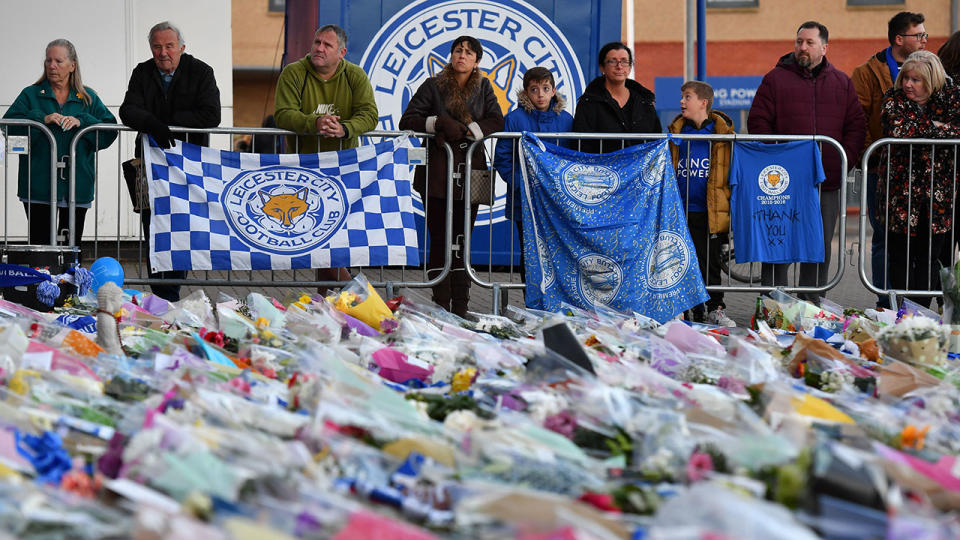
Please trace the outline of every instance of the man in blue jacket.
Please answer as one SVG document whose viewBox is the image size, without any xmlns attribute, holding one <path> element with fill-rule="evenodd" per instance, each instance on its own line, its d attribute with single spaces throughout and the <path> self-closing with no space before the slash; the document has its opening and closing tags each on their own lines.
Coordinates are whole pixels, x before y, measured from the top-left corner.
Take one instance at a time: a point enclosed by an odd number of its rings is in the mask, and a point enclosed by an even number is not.
<svg viewBox="0 0 960 540">
<path fill-rule="evenodd" d="M 523 80 L 523 89 L 517 93 L 518 108 L 506 115 L 504 119 L 504 132 L 513 132 L 560 133 L 572 131 L 573 116 L 565 110 L 566 102 L 564 96 L 556 92 L 553 74 L 545 67 L 535 67 L 525 72 Z M 500 139 L 496 145 L 494 161 L 495 169 L 508 186 L 505 198 L 505 216 L 515 222 L 518 228 L 519 248 L 521 255 L 520 271 L 521 279 L 525 281 L 525 270 L 523 260 L 523 228 L 522 223 L 523 179 L 519 157 L 517 150 L 519 139 Z M 571 146 L 569 140 L 546 139 L 546 142 Z"/>
</svg>

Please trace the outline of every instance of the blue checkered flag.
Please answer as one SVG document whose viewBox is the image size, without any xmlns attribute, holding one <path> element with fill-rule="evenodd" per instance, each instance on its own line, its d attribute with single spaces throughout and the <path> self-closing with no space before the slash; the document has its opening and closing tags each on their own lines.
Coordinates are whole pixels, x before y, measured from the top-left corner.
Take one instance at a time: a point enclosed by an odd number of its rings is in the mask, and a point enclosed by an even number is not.
<svg viewBox="0 0 960 540">
<path fill-rule="evenodd" d="M 408 137 L 404 136 L 348 150 L 310 154 L 252 154 L 218 150 L 179 141 L 169 150 L 160 149 L 150 137 L 144 134 L 143 144 L 152 210 L 150 262 L 154 271 L 181 270 L 255 270 L 400 265 L 418 265 L 420 261 L 415 214 L 422 214 L 422 205 L 412 188 L 412 168 L 408 160 Z"/>
</svg>

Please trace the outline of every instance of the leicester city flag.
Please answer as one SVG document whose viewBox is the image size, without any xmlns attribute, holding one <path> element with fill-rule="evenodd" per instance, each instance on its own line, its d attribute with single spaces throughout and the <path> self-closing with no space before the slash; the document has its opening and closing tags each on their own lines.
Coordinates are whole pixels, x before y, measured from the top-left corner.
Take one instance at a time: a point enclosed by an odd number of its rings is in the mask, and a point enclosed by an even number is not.
<svg viewBox="0 0 960 540">
<path fill-rule="evenodd" d="M 527 203 L 523 205 L 524 243 L 527 281 L 526 300 L 530 307 L 552 311 L 559 309 L 562 302 L 588 308 L 601 305 L 623 312 L 634 311 L 663 322 L 708 299 L 678 193 L 667 139 L 630 147 L 610 154 L 587 154 L 544 143 L 533 134 L 524 133 L 521 144 Z"/>
<path fill-rule="evenodd" d="M 151 218 L 150 260 L 153 271 L 180 270 L 256 270 L 420 264 L 415 214 L 423 208 L 413 194 L 406 136 L 343 151 L 314 154 L 254 154 L 223 151 L 178 141 L 170 150 L 159 149 L 150 137 L 144 135 L 146 170 L 153 212 Z"/>
</svg>

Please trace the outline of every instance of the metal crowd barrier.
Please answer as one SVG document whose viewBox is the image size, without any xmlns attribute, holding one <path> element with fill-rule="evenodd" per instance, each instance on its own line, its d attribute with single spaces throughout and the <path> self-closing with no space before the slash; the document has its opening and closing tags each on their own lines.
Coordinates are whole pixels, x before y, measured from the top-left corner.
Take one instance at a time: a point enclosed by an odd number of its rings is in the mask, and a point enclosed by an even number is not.
<svg viewBox="0 0 960 540">
<path fill-rule="evenodd" d="M 681 141 L 705 140 L 712 144 L 718 141 L 755 141 L 771 143 L 815 140 L 822 147 L 826 144 L 836 148 L 841 157 L 842 177 L 838 220 L 839 242 L 824 247 L 831 252 L 829 267 L 836 268 L 825 283 L 815 286 L 800 286 L 800 264 L 791 264 L 787 287 L 761 284 L 761 263 L 739 263 L 736 259 L 732 232 L 721 248 L 721 266 L 723 273 L 721 284 L 707 286 L 708 291 L 760 293 L 779 288 L 792 293 L 807 294 L 821 294 L 835 287 L 841 281 L 846 260 L 844 247 L 846 240 L 846 198 L 847 156 L 839 142 L 832 138 L 820 135 L 704 135 L 557 133 L 537 133 L 541 139 L 576 139 L 579 145 L 585 140 L 621 140 L 625 139 L 647 141 L 669 137 Z M 466 226 L 463 232 L 466 245 L 464 252 L 466 269 L 473 283 L 492 290 L 494 313 L 498 313 L 501 303 L 501 293 L 513 289 L 523 289 L 525 285 L 514 268 L 514 250 L 522 252 L 523 246 L 516 246 L 512 236 L 513 216 L 505 215 L 509 223 L 511 238 L 509 242 L 511 249 L 510 263 L 498 272 L 488 260 L 485 278 L 476 267 L 477 261 L 471 261 L 472 244 L 476 241 L 472 236 L 472 226 Z M 475 142 L 468 148 L 465 169 L 471 171 L 473 151 L 480 145 L 485 145 L 488 158 L 492 156 L 496 141 L 500 139 L 519 140 L 523 133 L 503 132 L 493 134 Z M 488 215 L 491 234 L 486 239 L 488 253 L 492 252 L 495 239 L 492 235 L 495 218 L 492 210 Z M 455 171 L 455 181 L 464 183 L 464 193 L 470 194 L 471 177 Z M 493 183 L 486 204 L 493 206 L 497 199 L 497 190 Z M 497 178 L 491 157 L 486 167 Z M 512 151 L 513 160 L 518 159 L 515 142 Z M 505 183 L 499 179 L 496 183 L 503 189 Z M 465 212 L 470 212 L 468 204 Z M 504 208 L 505 214 L 511 210 Z"/>
<path fill-rule="evenodd" d="M 32 189 L 33 175 L 31 161 L 33 149 L 34 129 L 46 138 L 51 149 L 49 158 L 50 206 L 57 206 L 57 186 L 58 170 L 62 170 L 66 164 L 58 160 L 56 153 L 56 142 L 53 134 L 48 127 L 38 121 L 15 119 L 0 119 L 0 133 L 5 141 L 4 148 L 0 156 L 3 166 L 5 180 L 3 194 L 4 207 L 3 218 L 3 245 L 9 245 L 12 225 L 10 215 L 20 215 L 11 206 L 23 207 L 18 198 L 18 186 L 12 193 L 10 187 L 10 172 L 11 156 L 19 154 L 25 158 L 18 161 L 18 168 L 21 164 L 26 163 L 28 176 L 27 193 Z M 57 239 L 56 212 L 50 212 L 50 232 L 49 245 L 56 245 Z M 28 238 L 28 230 L 24 230 L 24 238 Z M 16 137 L 25 137 L 24 141 L 19 141 Z M 16 185 L 19 186 L 19 178 L 15 177 Z M 20 234 L 14 234 L 15 238 Z"/>
<path fill-rule="evenodd" d="M 909 296 L 925 304 L 932 298 L 943 296 L 938 272 L 925 276 L 915 276 L 917 270 L 911 266 L 911 254 L 923 249 L 929 254 L 928 269 L 938 270 L 941 266 L 957 264 L 956 245 L 960 238 L 956 233 L 958 190 L 958 150 L 960 139 L 909 139 L 883 138 L 872 143 L 864 153 L 861 162 L 862 171 L 869 171 L 868 163 L 876 153 L 878 172 L 880 163 L 885 163 L 887 173 L 884 179 L 885 189 L 881 195 L 879 187 L 871 195 L 884 198 L 885 212 L 881 215 L 873 215 L 868 199 L 870 195 L 868 175 L 864 174 L 861 183 L 859 241 L 861 246 L 873 245 L 867 238 L 867 231 L 880 232 L 885 246 L 881 269 L 877 269 L 875 262 L 867 260 L 867 250 L 861 248 L 859 260 L 859 277 L 864 286 L 872 293 L 888 297 L 891 306 L 897 306 L 897 296 Z M 926 211 L 921 210 L 918 225 L 909 224 L 906 239 L 906 252 L 890 255 L 890 229 L 885 225 L 890 223 L 890 180 L 903 182 L 892 169 L 891 157 L 897 146 L 907 146 L 906 155 L 909 164 L 907 170 L 907 215 L 909 216 L 915 204 L 926 207 Z M 928 203 L 935 191 L 935 169 L 939 159 L 944 158 L 948 161 L 943 166 L 952 177 L 948 181 L 950 187 L 940 193 L 953 213 L 953 225 L 942 240 L 945 245 L 937 254 L 933 253 L 933 205 Z M 914 172 L 915 159 L 922 159 L 923 154 L 930 154 L 931 171 L 929 176 Z M 916 182 L 930 183 L 927 187 L 931 196 L 916 202 L 911 195 Z M 890 278 L 890 269 L 899 267 L 905 271 L 904 287 L 896 287 Z M 883 221 L 876 224 L 883 229 L 875 230 L 869 222 L 871 218 Z M 919 278 L 924 282 L 913 282 L 926 287 L 911 287 L 911 278 Z M 873 274 L 882 269 L 882 279 L 877 275 L 879 283 L 874 283 Z M 868 277 L 868 266 L 871 273 Z"/>
<path fill-rule="evenodd" d="M 305 287 L 326 287 L 339 285 L 344 282 L 319 280 L 313 269 L 281 271 L 193 271 L 183 280 L 145 278 L 148 255 L 145 248 L 140 225 L 120 176 L 121 162 L 133 156 L 134 131 L 123 125 L 99 124 L 82 129 L 75 138 L 69 156 L 76 154 L 76 141 L 88 132 L 119 131 L 118 144 L 99 152 L 95 157 L 98 174 L 97 191 L 90 216 L 94 216 L 92 231 L 84 240 L 93 240 L 93 251 L 85 258 L 92 260 L 104 255 L 111 255 L 122 261 L 135 260 L 135 272 L 129 273 L 125 281 L 132 285 L 164 284 L 194 286 Z M 420 239 L 423 261 L 417 269 L 371 269 L 364 269 L 373 285 L 386 288 L 388 296 L 398 287 L 431 287 L 444 279 L 451 270 L 455 239 L 452 223 L 453 204 L 452 195 L 454 182 L 463 183 L 465 193 L 470 193 L 470 177 L 453 170 L 452 150 L 446 145 L 448 159 L 447 194 L 444 208 L 429 208 L 429 193 L 422 194 L 426 213 L 442 210 L 446 216 L 444 263 L 441 273 L 432 279 L 427 276 L 427 249 L 426 226 Z M 510 239 L 509 260 L 505 272 L 496 272 L 491 260 L 487 261 L 487 274 L 485 280 L 471 261 L 473 223 L 467 218 L 461 248 L 468 274 L 473 282 L 493 290 L 493 312 L 499 311 L 501 291 L 524 288 L 513 261 L 522 247 Z M 758 263 L 737 264 L 732 236 L 722 247 L 722 263 L 725 276 L 721 284 L 707 286 L 710 291 L 739 292 L 756 292 L 772 290 L 773 286 L 761 284 Z M 846 182 L 840 188 L 839 243 L 830 264 L 837 269 L 825 283 L 815 287 L 797 287 L 798 271 L 794 270 L 792 284 L 786 290 L 799 293 L 822 293 L 836 286 L 842 276 L 845 261 L 846 219 Z M 840 153 L 844 170 L 847 164 L 845 152 L 836 140 L 821 136 L 700 135 L 672 135 L 674 140 L 743 141 L 779 142 L 812 140 L 834 146 Z M 284 130 L 268 128 L 224 128 L 202 129 L 173 127 L 174 131 L 231 136 L 250 135 L 256 152 L 258 137 L 280 137 L 294 134 Z M 544 133 L 541 137 L 578 140 L 629 139 L 651 140 L 665 138 L 667 134 L 618 134 Z M 492 157 L 493 143 L 498 138 L 519 139 L 521 133 L 498 133 L 474 143 L 467 151 L 466 170 L 470 170 L 473 151 L 478 144 L 488 144 Z M 74 183 L 75 163 L 69 158 L 69 206 L 72 214 L 75 208 Z M 363 135 L 364 139 L 400 136 L 404 131 L 375 131 Z M 494 216 L 491 210 L 486 218 L 491 226 L 487 236 L 487 253 L 492 253 Z M 101 232 L 101 226 L 109 216 L 116 222 L 113 231 Z M 80 239 L 74 238 L 74 223 L 71 215 L 69 246 L 80 244 Z M 100 190 L 104 185 L 116 195 L 101 197 Z M 43 130 L 53 143 L 53 136 L 41 123 L 31 126 Z M 27 121 L 8 121 L 0 125 L 31 124 Z M 488 201 L 492 208 L 496 193 L 492 189 Z M 136 254 L 130 257 L 130 243 L 135 244 Z M 422 140 L 431 134 L 414 133 Z M 115 186 L 102 180 L 116 178 Z M 512 216 L 503 216 L 513 228 Z M 51 172 L 55 173 L 58 163 L 51 164 Z M 100 155 L 112 153 L 113 161 Z M 861 246 L 864 234 L 861 215 Z M 233 150 L 232 138 L 226 149 Z M 861 277 L 864 262 L 861 254 Z M 492 161 L 488 167 L 493 174 Z M 102 249 L 110 243 L 113 247 Z"/>
<path fill-rule="evenodd" d="M 92 214 L 96 217 L 92 229 L 93 250 L 84 257 L 89 260 L 109 255 L 123 262 L 136 261 L 133 265 L 126 264 L 125 284 L 138 285 L 163 284 L 167 285 L 237 287 L 330 287 L 344 285 L 344 281 L 320 280 L 316 269 L 284 270 L 189 271 L 186 279 L 152 279 L 148 277 L 149 258 L 139 217 L 133 210 L 127 187 L 119 175 L 122 162 L 134 157 L 135 131 L 125 125 L 111 124 L 98 124 L 84 128 L 78 132 L 70 149 L 70 157 L 77 153 L 76 141 L 89 132 L 119 131 L 118 144 L 111 147 L 113 156 L 104 160 L 98 154 L 95 159 L 98 176 Z M 385 288 L 388 296 L 393 296 L 397 287 L 430 287 L 442 281 L 450 271 L 452 260 L 452 199 L 447 197 L 445 208 L 429 208 L 427 194 L 423 193 L 424 223 L 429 212 L 443 211 L 447 217 L 444 266 L 440 274 L 432 279 L 427 277 L 427 251 L 426 226 L 420 240 L 423 261 L 416 269 L 379 267 L 361 269 L 374 286 Z M 259 137 L 278 137 L 297 134 L 274 128 L 249 128 L 227 127 L 205 129 L 170 127 L 173 132 L 232 136 L 226 150 L 233 150 L 233 135 L 251 135 L 251 152 L 259 150 L 256 143 Z M 373 138 L 378 139 L 409 135 L 425 140 L 432 134 L 397 131 L 373 131 L 363 134 L 361 144 Z M 71 210 L 70 245 L 79 244 L 81 239 L 74 238 L 73 210 L 76 204 L 74 186 L 75 160 L 70 159 L 70 184 L 68 205 Z M 448 193 L 452 193 L 452 150 L 446 145 L 448 160 Z M 112 231 L 101 232 L 101 223 L 107 220 L 108 215 L 116 224 Z M 105 185 L 114 193 L 101 197 L 101 189 Z M 117 177 L 116 189 L 104 179 Z M 217 148 L 215 138 L 211 138 L 211 146 Z M 136 252 L 131 254 L 130 244 L 134 244 Z M 85 235 L 88 243 L 91 235 Z M 113 247 L 103 250 L 109 244 Z"/>
</svg>

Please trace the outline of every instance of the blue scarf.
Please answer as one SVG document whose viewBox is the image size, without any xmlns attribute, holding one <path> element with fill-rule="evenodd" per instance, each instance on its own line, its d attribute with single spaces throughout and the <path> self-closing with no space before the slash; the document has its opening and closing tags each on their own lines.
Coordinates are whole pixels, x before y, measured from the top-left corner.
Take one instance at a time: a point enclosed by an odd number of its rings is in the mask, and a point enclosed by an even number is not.
<svg viewBox="0 0 960 540">
<path fill-rule="evenodd" d="M 895 83 L 896 79 L 897 79 L 900 67 L 899 65 L 893 56 L 891 51 L 892 47 L 888 47 L 885 51 L 886 61 L 891 74 L 891 81 Z"/>
</svg>

